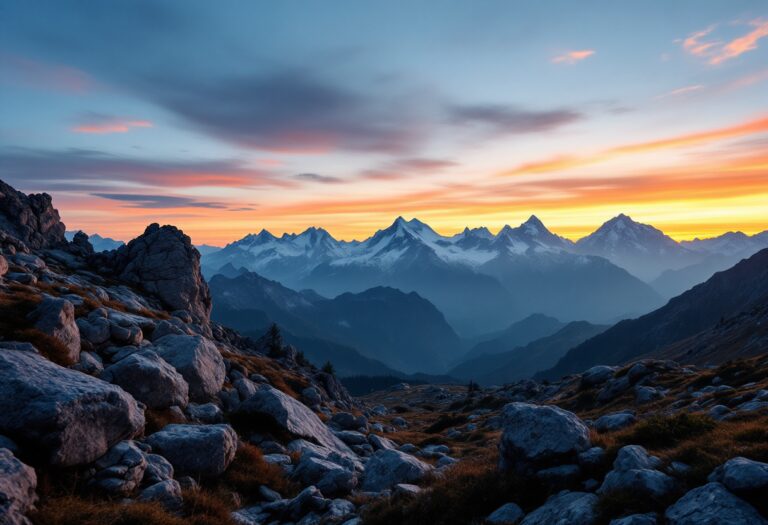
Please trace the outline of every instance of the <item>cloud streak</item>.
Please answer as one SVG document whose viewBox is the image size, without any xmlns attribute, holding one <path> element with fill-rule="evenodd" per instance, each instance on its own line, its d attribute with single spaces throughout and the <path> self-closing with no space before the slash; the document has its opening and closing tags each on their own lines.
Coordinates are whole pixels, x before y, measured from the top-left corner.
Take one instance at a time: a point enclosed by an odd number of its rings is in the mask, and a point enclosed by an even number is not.
<svg viewBox="0 0 768 525">
<path fill-rule="evenodd" d="M 768 36 L 768 20 L 754 19 L 747 23 L 753 29 L 743 35 L 728 41 L 713 37 L 713 32 L 717 29 L 717 24 L 693 33 L 682 40 L 682 48 L 690 54 L 707 60 L 710 65 L 718 65 L 753 50 L 758 49 L 758 41 Z"/>
<path fill-rule="evenodd" d="M 325 184 L 335 184 L 342 183 L 344 180 L 338 177 L 324 175 L 313 173 L 302 173 L 294 175 L 294 178 L 300 180 L 304 181 L 320 183 Z"/>
<path fill-rule="evenodd" d="M 458 105 L 447 108 L 449 121 L 455 125 L 464 126 L 473 126 L 484 129 L 491 134 L 499 135 L 538 133 L 548 131 L 575 122 L 584 118 L 582 114 L 570 109 L 558 109 L 537 111 L 510 106 L 490 105 Z"/>
<path fill-rule="evenodd" d="M 111 193 L 92 193 L 93 196 L 106 199 L 130 203 L 130 207 L 150 209 L 189 208 L 227 209 L 227 206 L 221 203 L 200 201 L 188 197 L 157 195 L 133 194 Z"/>
<path fill-rule="evenodd" d="M 139 185 L 176 188 L 207 187 L 242 188 L 246 187 L 271 186 L 289 187 L 296 183 L 280 179 L 272 172 L 248 168 L 242 161 L 233 159 L 186 161 L 159 159 L 139 159 L 110 154 L 99 151 L 78 149 L 58 150 L 47 150 L 28 148 L 0 148 L 0 178 L 27 185 L 33 182 L 58 183 L 60 187 L 69 184 L 77 186 L 84 182 L 112 186 Z"/>
<path fill-rule="evenodd" d="M 584 60 L 595 54 L 595 50 L 589 49 L 585 49 L 583 50 L 577 50 L 569 51 L 561 55 L 556 56 L 551 59 L 551 62 L 558 64 L 562 63 L 567 64 L 575 64 Z"/>
<path fill-rule="evenodd" d="M 154 126 L 150 120 L 142 119 L 124 118 L 93 113 L 90 113 L 81 118 L 79 123 L 71 128 L 74 133 L 101 134 L 125 133 L 134 128 L 150 128 Z"/>
</svg>

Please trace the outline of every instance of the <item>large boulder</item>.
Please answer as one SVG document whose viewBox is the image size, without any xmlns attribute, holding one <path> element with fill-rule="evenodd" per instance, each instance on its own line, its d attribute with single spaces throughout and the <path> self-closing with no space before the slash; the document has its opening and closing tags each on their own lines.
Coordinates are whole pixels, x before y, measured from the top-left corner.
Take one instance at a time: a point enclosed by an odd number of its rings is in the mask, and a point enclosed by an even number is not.
<svg viewBox="0 0 768 525">
<path fill-rule="evenodd" d="M 53 208 L 51 195 L 45 194 L 33 194 L 27 195 L 16 190 L 0 179 L 0 230 L 20 241 L 30 248 L 39 249 L 66 245 L 65 232 L 65 226 L 61 221 L 58 211 Z"/>
<path fill-rule="evenodd" d="M 79 329 L 75 319 L 75 311 L 74 306 L 69 300 L 46 296 L 29 315 L 29 319 L 34 323 L 35 328 L 57 340 L 67 351 L 66 360 L 68 364 L 74 363 L 79 360 L 81 341 Z"/>
<path fill-rule="evenodd" d="M 81 373 L 61 367 L 31 351 L 0 349 L 0 431 L 45 457 L 52 465 L 67 466 L 89 463 L 102 456 L 112 445 L 141 433 L 144 426 L 144 414 L 135 399 L 119 387 Z"/>
<path fill-rule="evenodd" d="M 183 377 L 189 385 L 189 397 L 192 401 L 205 402 L 214 397 L 221 389 L 226 376 L 226 369 L 224 361 L 216 346 L 209 340 L 203 336 L 175 335 L 168 335 L 154 341 L 156 353 L 174 367 Z"/>
<path fill-rule="evenodd" d="M 176 475 L 187 475 L 195 477 L 212 477 L 220 475 L 225 471 L 234 458 L 238 445 L 237 433 L 227 424 L 209 425 L 197 425 L 171 424 L 148 437 L 146 441 L 152 448 L 154 452 L 166 458 L 173 466 Z"/>
<path fill-rule="evenodd" d="M 724 464 L 720 466 L 709 476 L 708 480 L 722 483 L 729 490 L 737 494 L 749 495 L 754 494 L 761 494 L 768 495 L 768 463 L 755 461 L 742 457 L 736 457 L 729 460 Z"/>
<path fill-rule="evenodd" d="M 145 350 L 131 354 L 105 369 L 101 376 L 103 380 L 119 385 L 141 402 L 154 409 L 163 409 L 174 405 L 184 408 L 188 403 L 188 384 L 177 370 L 151 350 Z"/>
<path fill-rule="evenodd" d="M 33 507 L 37 498 L 36 493 L 37 478 L 34 470 L 17 459 L 10 450 L 0 447 L 0 523 L 7 525 L 29 525 L 29 521 L 25 516 Z"/>
<path fill-rule="evenodd" d="M 96 472 L 91 481 L 91 485 L 106 493 L 117 495 L 127 495 L 137 488 L 142 481 L 147 467 L 147 461 L 142 451 L 131 441 L 124 441 L 115 445 L 103 456 L 95 462 Z"/>
<path fill-rule="evenodd" d="M 505 406 L 502 413 L 502 425 L 503 431 L 500 443 L 500 468 L 504 470 L 527 471 L 535 467 L 545 467 L 556 463 L 560 464 L 576 459 L 577 454 L 590 448 L 589 428 L 574 414 L 556 407 L 516 402 Z"/>
<path fill-rule="evenodd" d="M 721 483 L 711 482 L 705 485 L 691 490 L 666 510 L 665 515 L 668 525 L 768 525 L 768 521 L 759 514 L 756 509 L 745 501 L 729 492 Z"/>
<path fill-rule="evenodd" d="M 676 480 L 656 469 L 662 463 L 657 457 L 649 455 L 645 449 L 638 445 L 628 445 L 620 449 L 613 465 L 614 469 L 607 474 L 601 486 L 598 490 L 598 494 L 608 494 L 616 492 L 631 492 L 654 498 L 662 498 L 672 493 L 676 488 Z"/>
<path fill-rule="evenodd" d="M 597 509 L 598 497 L 590 493 L 564 491 L 549 498 L 546 503 L 526 516 L 520 525 L 591 525 L 597 522 Z"/>
<path fill-rule="evenodd" d="M 115 251 L 96 255 L 98 263 L 122 281 L 136 286 L 158 297 L 169 310 L 187 310 L 197 322 L 208 323 L 212 304 L 210 292 L 201 272 L 199 251 L 193 246 L 189 237 L 175 227 L 150 224 L 143 234 Z"/>
<path fill-rule="evenodd" d="M 349 447 L 333 434 L 327 426 L 310 409 L 300 402 L 279 390 L 265 384 L 257 392 L 241 404 L 238 410 L 240 414 L 257 418 L 267 418 L 282 429 L 293 435 L 308 439 L 345 456 L 355 456 Z"/>
<path fill-rule="evenodd" d="M 432 467 L 428 464 L 421 461 L 413 456 L 397 450 L 379 450 L 367 460 L 365 467 L 365 474 L 362 489 L 366 491 L 377 492 L 392 488 L 395 484 L 417 482 L 421 480 L 432 471 Z"/>
<path fill-rule="evenodd" d="M 357 485 L 358 480 L 354 471 L 345 468 L 338 464 L 309 455 L 303 455 L 291 476 L 300 482 L 302 486 L 314 485 L 327 497 L 339 497 L 350 493 Z"/>
<path fill-rule="evenodd" d="M 497 509 L 486 518 L 485 522 L 489 525 L 514 525 L 518 524 L 525 514 L 518 504 L 512 503 L 506 503 Z"/>
</svg>

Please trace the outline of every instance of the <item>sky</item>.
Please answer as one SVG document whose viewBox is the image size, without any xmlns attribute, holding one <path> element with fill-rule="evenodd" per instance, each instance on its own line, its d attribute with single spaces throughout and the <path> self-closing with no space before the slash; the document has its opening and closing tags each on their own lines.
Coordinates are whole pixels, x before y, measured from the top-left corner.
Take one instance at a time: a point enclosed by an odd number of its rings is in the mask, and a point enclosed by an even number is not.
<svg viewBox="0 0 768 525">
<path fill-rule="evenodd" d="M 0 178 L 26 192 L 50 192 L 68 228 L 129 240 L 152 222 L 178 225 L 198 243 L 222 245 L 264 228 L 276 234 L 320 226 L 342 239 L 364 238 L 401 216 L 419 218 L 444 235 L 480 225 L 496 230 L 536 214 L 552 231 L 576 240 L 620 212 L 660 228 L 677 240 L 711 236 L 735 229 L 751 234 L 768 229 L 768 4 L 764 0 L 615 2 L 447 0 L 361 2 L 356 0 L 254 1 L 141 1 L 0 0 Z"/>
</svg>

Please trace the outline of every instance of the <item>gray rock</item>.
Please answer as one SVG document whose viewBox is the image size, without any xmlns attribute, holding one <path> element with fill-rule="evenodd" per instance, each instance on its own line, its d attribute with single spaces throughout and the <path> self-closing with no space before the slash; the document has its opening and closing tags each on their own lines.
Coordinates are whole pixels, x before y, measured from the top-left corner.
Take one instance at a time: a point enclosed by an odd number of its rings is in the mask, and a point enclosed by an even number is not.
<svg viewBox="0 0 768 525">
<path fill-rule="evenodd" d="M 0 229 L 9 236 L 16 239 L 30 248 L 37 249 L 63 246 L 67 244 L 65 236 L 65 226 L 60 220 L 58 212 L 53 206 L 51 196 L 45 193 L 26 195 L 0 180 Z M 16 245 L 9 240 L 9 244 Z"/>
<path fill-rule="evenodd" d="M 143 502 L 157 502 L 170 511 L 177 511 L 181 509 L 183 504 L 182 490 L 179 482 L 173 479 L 169 479 L 154 484 L 144 489 L 139 495 L 137 500 Z"/>
<path fill-rule="evenodd" d="M 326 496 L 333 497 L 342 496 L 350 493 L 357 485 L 358 480 L 356 474 L 352 471 L 348 470 L 337 464 L 312 456 L 306 455 L 301 458 L 291 477 L 301 482 L 302 485 L 314 485 Z"/>
<path fill-rule="evenodd" d="M 26 517 L 27 513 L 32 510 L 37 499 L 36 491 L 37 481 L 34 469 L 21 462 L 7 448 L 0 448 L 0 523 L 7 525 L 29 525 L 30 521 Z"/>
<path fill-rule="evenodd" d="M 289 502 L 283 514 L 284 518 L 288 520 L 297 520 L 308 513 L 316 511 L 323 511 L 328 507 L 329 502 L 316 487 L 310 486 L 305 489 Z"/>
<path fill-rule="evenodd" d="M 233 385 L 237 391 L 240 399 L 243 400 L 247 399 L 255 393 L 256 393 L 257 389 L 253 382 L 246 378 L 239 378 L 233 382 Z"/>
<path fill-rule="evenodd" d="M 146 467 L 142 481 L 143 485 L 152 485 L 166 480 L 173 479 L 174 475 L 174 469 L 170 462 L 162 456 L 150 453 L 151 454 L 145 454 L 146 463 Z"/>
<path fill-rule="evenodd" d="M 668 525 L 768 525 L 768 520 L 764 519 L 750 504 L 731 493 L 720 483 L 712 482 L 705 485 L 691 490 L 666 510 L 665 515 Z"/>
<path fill-rule="evenodd" d="M 629 389 L 631 385 L 628 377 L 626 375 L 619 378 L 615 378 L 607 382 L 600 391 L 597 397 L 597 401 L 601 403 L 606 403 L 614 399 L 622 394 Z"/>
<path fill-rule="evenodd" d="M 363 472 L 363 465 L 360 460 L 356 455 L 350 455 L 345 453 L 341 453 L 336 450 L 301 439 L 297 439 L 289 443 L 287 448 L 289 452 L 299 453 L 301 457 L 307 455 L 315 457 L 338 464 L 350 471 Z"/>
<path fill-rule="evenodd" d="M 172 366 L 154 352 L 150 350 L 144 350 L 130 355 L 105 369 L 100 379 L 119 385 L 141 402 L 154 409 L 163 409 L 172 406 L 186 407 L 189 398 L 187 383 L 179 372 Z"/>
<path fill-rule="evenodd" d="M 140 449 L 131 441 L 123 441 L 110 448 L 108 452 L 95 462 L 96 473 L 90 481 L 91 486 L 108 493 L 118 495 L 128 495 L 142 482 L 147 465 L 146 458 Z"/>
<path fill-rule="evenodd" d="M 714 470 L 707 480 L 711 482 L 720 482 L 729 490 L 734 493 L 747 495 L 760 493 L 764 494 L 768 494 L 768 463 L 764 463 L 752 460 L 742 457 L 736 457 L 729 460 L 725 463 Z"/>
<path fill-rule="evenodd" d="M 592 469 L 599 467 L 605 461 L 606 455 L 605 450 L 600 447 L 593 447 L 578 454 L 578 462 L 583 468 Z"/>
<path fill-rule="evenodd" d="M 540 470 L 536 472 L 536 478 L 551 486 L 556 486 L 565 487 L 579 479 L 581 472 L 578 465 L 568 464 L 566 465 L 561 465 Z"/>
<path fill-rule="evenodd" d="M 103 370 L 103 362 L 100 356 L 92 352 L 88 352 L 82 351 L 80 355 L 79 361 L 70 368 L 97 377 L 100 375 Z"/>
<path fill-rule="evenodd" d="M 343 431 L 337 431 L 333 433 L 342 441 L 348 445 L 362 445 L 368 443 L 367 437 L 363 434 L 359 432 L 352 430 L 347 430 Z"/>
<path fill-rule="evenodd" d="M 89 315 L 88 317 L 80 318 L 76 321 L 82 339 L 83 339 L 95 347 L 97 347 L 107 342 L 110 337 L 110 323 L 106 318 L 96 315 Z"/>
<path fill-rule="evenodd" d="M 581 386 L 587 388 L 603 384 L 613 378 L 616 370 L 614 367 L 599 365 L 591 368 L 584 372 L 581 377 Z"/>
<path fill-rule="evenodd" d="M 628 445 L 621 448 L 618 453 L 613 465 L 614 470 L 649 469 L 656 469 L 661 465 L 661 461 L 657 457 L 649 455 L 646 449 L 638 445 Z"/>
<path fill-rule="evenodd" d="M 261 389 L 241 404 L 238 410 L 242 415 L 261 416 L 267 416 L 283 429 L 294 435 L 311 440 L 342 455 L 355 456 L 349 447 L 336 437 L 324 423 L 306 406 L 293 398 L 270 386 L 264 384 Z"/>
<path fill-rule="evenodd" d="M 422 492 L 421 487 L 413 484 L 401 483 L 397 484 L 393 487 L 393 492 L 395 496 L 408 497 L 417 495 Z"/>
<path fill-rule="evenodd" d="M 334 426 L 342 430 L 357 430 L 361 428 L 367 428 L 368 424 L 367 418 L 363 416 L 356 416 L 350 413 L 344 412 L 339 412 L 333 415 L 329 423 Z"/>
<path fill-rule="evenodd" d="M 29 315 L 29 319 L 34 322 L 35 328 L 57 340 L 67 351 L 67 363 L 76 363 L 79 359 L 81 344 L 80 333 L 75 320 L 75 312 L 73 304 L 66 300 L 49 296 L 45 296 L 41 302 Z"/>
<path fill-rule="evenodd" d="M 595 420 L 594 425 L 595 429 L 601 432 L 615 431 L 626 427 L 636 422 L 636 418 L 633 412 L 629 411 L 623 411 L 621 412 L 616 412 L 604 415 Z"/>
<path fill-rule="evenodd" d="M 527 515 L 521 523 L 525 525 L 591 525 L 596 523 L 597 517 L 596 507 L 598 500 L 597 496 L 589 493 L 564 491 L 549 498 L 545 504 Z"/>
<path fill-rule="evenodd" d="M 577 454 L 590 448 L 589 430 L 575 414 L 553 406 L 543 406 L 524 403 L 510 403 L 503 408 L 503 431 L 500 443 L 500 468 L 506 470 L 525 471 L 535 467 L 545 467 L 557 462 L 561 463 L 570 459 L 576 459 Z"/>
<path fill-rule="evenodd" d="M 110 447 L 125 439 L 129 439 L 141 432 L 144 426 L 144 413 L 133 397 L 119 387 L 52 363 L 36 353 L 16 350 L 0 350 L 0 431 L 36 450 L 53 465 L 72 466 L 91 462 L 105 454 Z"/>
<path fill-rule="evenodd" d="M 649 386 L 635 386 L 635 401 L 639 404 L 646 404 L 664 397 L 663 393 L 657 389 Z"/>
<path fill-rule="evenodd" d="M 515 525 L 521 521 L 525 514 L 523 510 L 516 503 L 506 503 L 497 509 L 486 518 L 486 523 L 490 525 Z"/>
<path fill-rule="evenodd" d="M 306 387 L 302 392 L 302 397 L 305 401 L 308 406 L 313 408 L 319 406 L 322 401 L 319 391 L 314 387 Z"/>
<path fill-rule="evenodd" d="M 616 492 L 631 492 L 640 495 L 649 496 L 655 498 L 662 498 L 672 493 L 676 489 L 676 484 L 673 478 L 657 470 L 645 469 L 630 469 L 628 470 L 612 470 L 606 476 L 601 487 L 597 490 L 598 494 L 608 494 Z"/>
<path fill-rule="evenodd" d="M 399 447 L 391 440 L 387 438 L 373 434 L 369 434 L 368 439 L 369 443 L 373 446 L 374 450 L 395 450 Z"/>
<path fill-rule="evenodd" d="M 162 430 L 151 435 L 146 440 L 155 452 L 163 456 L 172 464 L 177 475 L 184 475 L 210 477 L 221 475 L 227 468 L 234 458 L 238 444 L 237 433 L 228 425 L 190 425 L 172 424 L 167 426 Z"/>
<path fill-rule="evenodd" d="M 213 403 L 199 404 L 190 403 L 187 407 L 187 413 L 191 419 L 197 422 L 207 424 L 214 424 L 223 422 L 224 418 L 223 412 L 218 406 Z"/>
<path fill-rule="evenodd" d="M 622 518 L 611 520 L 609 525 L 657 525 L 657 515 L 654 513 L 649 513 L 645 514 L 634 514 Z"/>
<path fill-rule="evenodd" d="M 169 335 L 155 341 L 157 354 L 179 371 L 189 385 L 189 399 L 198 402 L 207 402 L 221 390 L 226 374 L 224 361 L 220 353 L 214 344 L 202 336 Z"/>
<path fill-rule="evenodd" d="M 192 245 L 191 240 L 180 230 L 172 226 L 161 226 L 151 223 L 143 234 L 117 250 L 96 256 L 101 266 L 106 268 L 120 280 L 139 287 L 159 298 L 169 310 L 187 310 L 197 322 L 208 323 L 211 309 L 211 297 L 209 289 L 202 276 L 200 265 L 200 254 Z"/>
<path fill-rule="evenodd" d="M 367 460 L 365 467 L 365 474 L 362 486 L 362 490 L 376 492 L 390 488 L 399 483 L 413 483 L 421 480 L 432 470 L 431 466 L 406 453 L 394 450 L 379 450 Z"/>
</svg>

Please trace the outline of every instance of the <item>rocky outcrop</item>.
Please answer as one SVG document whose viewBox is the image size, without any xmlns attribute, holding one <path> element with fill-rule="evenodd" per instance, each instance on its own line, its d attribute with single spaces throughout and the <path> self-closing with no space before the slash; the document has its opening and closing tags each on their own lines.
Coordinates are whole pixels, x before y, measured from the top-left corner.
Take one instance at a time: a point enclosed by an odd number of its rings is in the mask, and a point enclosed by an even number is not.
<svg viewBox="0 0 768 525">
<path fill-rule="evenodd" d="M 516 402 L 505 405 L 502 415 L 503 432 L 500 443 L 500 469 L 524 472 L 537 468 L 550 466 L 557 461 L 561 464 L 576 458 L 577 454 L 590 448 L 589 429 L 575 414 L 553 406 L 544 406 Z"/>
<path fill-rule="evenodd" d="M 37 484 L 37 478 L 34 470 L 17 459 L 10 450 L 0 447 L 0 523 L 7 525 L 29 525 L 30 521 L 26 518 L 26 514 L 32 509 L 37 498 L 35 491 Z"/>
<path fill-rule="evenodd" d="M 58 211 L 53 208 L 51 195 L 45 194 L 33 194 L 27 195 L 16 190 L 0 179 L 0 231 L 20 241 L 29 248 L 39 249 L 66 245 L 65 232 L 65 225 L 61 222 Z"/>
<path fill-rule="evenodd" d="M 669 525 L 704 525 L 708 524 L 751 525 L 767 525 L 768 521 L 761 516 L 755 509 L 745 501 L 729 492 L 721 483 L 712 482 L 688 492 L 666 511 L 665 516 Z"/>
<path fill-rule="evenodd" d="M 120 280 L 135 286 L 157 297 L 170 310 L 186 310 L 197 322 L 205 323 L 209 322 L 211 307 L 211 295 L 207 284 L 203 278 L 200 267 L 200 254 L 192 244 L 190 238 L 176 227 L 151 224 L 142 235 L 113 252 L 108 252 L 94 256 L 95 264 L 101 266 L 102 270 L 113 275 Z"/>
<path fill-rule="evenodd" d="M 186 407 L 189 398 L 188 393 L 189 387 L 182 375 L 168 363 L 151 350 L 145 350 L 131 354 L 105 369 L 100 379 L 119 385 L 137 399 L 151 408 L 161 409 L 173 406 Z"/>
<path fill-rule="evenodd" d="M 729 490 L 737 494 L 747 496 L 761 494 L 768 494 L 768 463 L 755 461 L 742 457 L 736 457 L 731 459 L 719 467 L 709 476 L 708 480 L 721 483 Z"/>
<path fill-rule="evenodd" d="M 189 385 L 189 396 L 192 401 L 205 402 L 209 400 L 221 390 L 226 374 L 225 365 L 220 353 L 216 347 L 210 340 L 200 336 L 176 335 L 167 335 L 155 341 L 155 349 L 158 355 L 173 366 L 183 377 Z"/>
<path fill-rule="evenodd" d="M 308 407 L 277 389 L 266 385 L 240 405 L 239 412 L 247 416 L 266 417 L 286 431 L 292 434 L 315 442 L 343 455 L 354 456 L 353 452 L 339 439 L 328 428 Z"/>
<path fill-rule="evenodd" d="M 365 466 L 365 475 L 362 488 L 367 491 L 377 492 L 391 488 L 396 484 L 417 482 L 423 479 L 432 470 L 431 466 L 410 455 L 400 451 L 392 450 L 380 450 L 368 459 Z"/>
<path fill-rule="evenodd" d="M 345 495 L 351 492 L 357 485 L 358 480 L 354 471 L 345 468 L 338 464 L 309 455 L 303 455 L 293 474 L 293 478 L 301 482 L 303 486 L 314 485 L 327 497 L 337 497 Z"/>
<path fill-rule="evenodd" d="M 228 425 L 194 425 L 172 424 L 148 437 L 147 442 L 155 452 L 166 458 L 173 466 L 176 475 L 188 475 L 194 477 L 209 477 L 221 475 L 227 468 L 234 458 L 238 445 L 238 437 L 234 430 Z"/>
<path fill-rule="evenodd" d="M 549 498 L 545 504 L 527 515 L 521 523 L 525 525 L 550 525 L 554 524 L 571 525 L 591 525 L 596 523 L 597 517 L 596 505 L 599 499 L 594 494 L 581 492 L 569 492 L 565 491 Z"/>
<path fill-rule="evenodd" d="M 69 466 L 88 463 L 102 456 L 113 445 L 124 439 L 130 438 L 142 431 L 144 424 L 144 413 L 135 400 L 121 388 L 78 372 L 61 367 L 30 351 L 4 349 L 0 348 L 0 431 L 47 458 L 52 465 Z"/>
<path fill-rule="evenodd" d="M 96 461 L 95 465 L 97 472 L 91 481 L 91 485 L 106 493 L 117 495 L 128 495 L 142 482 L 147 465 L 147 461 L 141 450 L 132 441 L 123 441 L 114 446 L 103 456 Z"/>
<path fill-rule="evenodd" d="M 79 360 L 81 345 L 81 340 L 78 326 L 75 321 L 75 310 L 73 304 L 65 299 L 46 296 L 36 309 L 31 312 L 29 317 L 35 324 L 35 328 L 57 340 L 67 351 L 66 359 L 67 363 L 74 363 Z"/>
</svg>

